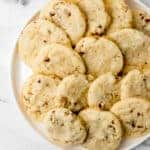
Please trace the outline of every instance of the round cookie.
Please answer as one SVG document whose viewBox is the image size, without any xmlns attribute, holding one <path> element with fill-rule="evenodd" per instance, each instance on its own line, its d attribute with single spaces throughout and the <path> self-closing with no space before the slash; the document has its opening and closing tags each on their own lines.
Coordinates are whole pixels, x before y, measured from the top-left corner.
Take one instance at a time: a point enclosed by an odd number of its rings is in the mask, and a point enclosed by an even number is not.
<svg viewBox="0 0 150 150">
<path fill-rule="evenodd" d="M 83 15 L 77 5 L 71 2 L 70 2 L 63 0 L 55 0 L 51 1 L 45 6 L 43 10 L 41 10 L 40 17 L 54 22 L 55 23 L 63 29 L 64 29 L 70 38 L 71 40 L 73 45 L 75 45 L 80 39 L 84 34 L 86 29 L 86 25 L 84 16 Z"/>
<path fill-rule="evenodd" d="M 123 64 L 123 57 L 119 49 L 116 44 L 115 44 L 111 41 L 105 38 L 101 37 L 102 38 L 96 37 L 85 37 L 87 38 L 83 38 L 77 45 L 75 49 L 82 57 L 84 60 L 87 67 L 88 73 L 93 75 L 94 76 L 98 76 L 105 73 L 110 72 L 114 73 L 112 74 L 117 74 L 122 70 Z"/>
<path fill-rule="evenodd" d="M 124 99 L 131 97 L 137 97 L 141 98 L 150 99 L 150 73 L 143 74 L 138 70 L 133 70 L 131 71 L 126 75 L 122 81 L 121 86 L 121 98 Z"/>
<path fill-rule="evenodd" d="M 111 23 L 109 28 L 108 30 L 108 34 L 116 31 L 121 29 L 128 28 L 132 27 L 132 13 L 125 1 L 126 0 L 104 0 L 104 1 L 106 5 L 107 10 L 110 15 L 111 17 L 112 15 L 112 23 Z"/>
<path fill-rule="evenodd" d="M 34 59 L 37 55 L 40 48 L 44 45 L 54 43 L 60 43 L 69 46 L 71 45 L 71 43 L 65 32 L 54 24 L 48 21 L 44 20 L 37 20 L 28 24 L 23 31 L 19 39 L 18 45 L 19 53 L 24 62 L 30 66 L 31 66 Z"/>
<path fill-rule="evenodd" d="M 121 121 L 123 126 L 125 130 L 125 136 L 130 137 L 135 137 L 142 136 L 142 135 L 147 133 L 150 132 L 150 103 L 147 101 L 143 99 L 133 98 L 128 98 L 121 101 L 120 101 L 113 106 L 111 110 L 120 120 Z"/>
<path fill-rule="evenodd" d="M 146 34 L 148 34 L 150 37 L 150 15 L 146 12 L 142 10 L 133 10 L 133 21 L 134 27 L 140 30 Z"/>
<path fill-rule="evenodd" d="M 51 44 L 44 47 L 42 47 L 39 53 L 34 62 L 33 68 L 32 68 L 34 72 L 40 73 L 48 75 L 55 75 L 61 77 L 59 78 L 63 78 L 67 76 L 68 75 L 75 73 L 85 73 L 85 67 L 83 62 L 80 56 L 74 51 L 70 48 L 59 44 Z"/>
<path fill-rule="evenodd" d="M 110 73 L 106 74 L 105 74 L 97 78 L 90 86 L 88 93 L 88 105 L 91 107 L 97 107 L 101 109 L 108 110 L 111 108 L 114 103 L 120 100 L 120 85 L 117 79 Z"/>
<path fill-rule="evenodd" d="M 78 74 L 74 75 L 76 74 L 68 76 L 62 80 L 57 89 L 57 91 L 55 99 L 56 104 L 60 107 L 60 106 L 69 109 L 74 112 L 78 112 L 79 111 L 87 106 L 87 96 L 88 84 L 88 80 L 87 80 L 85 75 Z"/>
<path fill-rule="evenodd" d="M 89 108 L 81 112 L 79 115 L 83 120 L 85 123 L 88 130 L 88 135 L 87 139 L 83 145 L 83 147 L 87 148 L 89 150 L 103 150 L 101 149 L 110 150 L 116 150 L 120 143 L 122 138 L 122 129 L 119 120 L 110 112 L 102 111 L 94 109 Z"/>
<path fill-rule="evenodd" d="M 104 3 L 102 0 L 78 0 L 77 5 L 78 3 L 78 5 L 84 13 L 86 15 L 88 24 L 87 35 L 103 35 L 110 22 L 110 18 L 106 11 Z"/>
<path fill-rule="evenodd" d="M 64 146 L 72 146 L 77 144 L 81 144 L 85 139 L 87 134 L 85 127 L 82 124 L 81 120 L 74 114 L 69 110 L 64 108 L 55 108 L 51 110 L 47 113 L 47 114 L 44 120 L 44 124 L 46 128 L 48 134 L 49 140 L 59 145 Z"/>
<path fill-rule="evenodd" d="M 117 43 L 121 50 L 124 56 L 125 60 L 125 65 L 128 66 L 135 66 L 136 70 L 137 68 L 142 69 L 147 66 L 150 66 L 150 38 L 143 33 L 137 30 L 133 29 L 124 29 L 119 31 L 118 31 L 109 35 L 110 39 Z"/>
<path fill-rule="evenodd" d="M 60 81 L 57 77 L 51 76 L 48 77 L 43 75 L 37 74 L 30 76 L 25 83 L 23 87 L 22 94 L 22 100 L 25 110 L 29 115 L 32 118 L 38 121 L 40 121 L 42 118 L 43 120 L 43 115 L 51 109 L 54 105 L 54 100 L 56 89 Z"/>
</svg>

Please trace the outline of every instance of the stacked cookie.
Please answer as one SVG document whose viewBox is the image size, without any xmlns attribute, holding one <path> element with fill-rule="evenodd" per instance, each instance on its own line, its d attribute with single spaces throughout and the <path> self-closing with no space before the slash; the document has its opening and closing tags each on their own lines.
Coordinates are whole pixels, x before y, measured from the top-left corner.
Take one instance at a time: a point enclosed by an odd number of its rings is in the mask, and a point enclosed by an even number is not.
<svg viewBox="0 0 150 150">
<path fill-rule="evenodd" d="M 37 18 L 28 24 L 23 31 L 19 39 L 18 46 L 19 53 L 22 60 L 33 70 L 33 75 L 29 77 L 23 87 L 21 100 L 25 110 L 30 118 L 37 122 L 44 124 L 49 140 L 55 144 L 65 147 L 68 146 L 80 145 L 89 150 L 113 150 L 117 149 L 124 138 L 141 136 L 150 132 L 150 40 L 149 34 L 150 30 L 150 16 L 146 13 L 139 10 L 131 10 L 124 0 L 51 0 L 40 12 Z"/>
</svg>

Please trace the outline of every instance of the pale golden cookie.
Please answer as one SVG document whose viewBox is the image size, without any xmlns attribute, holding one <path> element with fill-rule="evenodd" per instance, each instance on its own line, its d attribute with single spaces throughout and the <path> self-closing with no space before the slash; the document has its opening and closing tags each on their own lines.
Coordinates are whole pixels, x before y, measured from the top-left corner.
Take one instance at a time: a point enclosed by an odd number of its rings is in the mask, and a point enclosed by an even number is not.
<svg viewBox="0 0 150 150">
<path fill-rule="evenodd" d="M 111 110 L 120 120 L 121 121 L 125 131 L 125 135 L 128 137 L 135 137 L 142 136 L 142 135 L 147 133 L 150 132 L 150 103 L 147 101 L 143 99 L 133 98 L 128 98 L 121 101 L 120 101 L 113 106 Z"/>
<path fill-rule="evenodd" d="M 56 95 L 55 100 L 58 106 L 64 107 L 69 109 L 73 111 L 73 112 L 77 112 L 86 107 L 87 105 L 87 97 L 88 85 L 88 81 L 85 75 L 77 74 L 76 75 L 72 75 L 68 76 L 62 80 L 57 89 L 57 91 Z"/>
<path fill-rule="evenodd" d="M 70 48 L 59 44 L 51 44 L 44 47 L 42 47 L 39 53 L 34 62 L 33 68 L 32 68 L 34 72 L 43 73 L 41 74 L 50 75 L 55 75 L 61 77 L 59 78 L 63 78 L 71 74 L 76 73 L 85 73 L 85 67 L 83 62 L 80 56 L 74 51 Z"/>
<path fill-rule="evenodd" d="M 99 76 L 92 84 L 91 83 L 88 93 L 88 105 L 91 107 L 97 107 L 101 109 L 108 110 L 111 108 L 114 103 L 120 100 L 120 87 L 119 80 L 114 77 L 111 73 L 110 73 Z"/>
<path fill-rule="evenodd" d="M 47 114 L 44 121 L 45 126 L 48 133 L 49 140 L 59 145 L 64 146 L 72 146 L 74 145 L 83 143 L 83 142 L 85 139 L 87 134 L 86 131 L 85 127 L 82 124 L 81 120 L 74 114 L 69 110 L 64 108 L 55 108 L 51 110 L 47 113 Z"/>
<path fill-rule="evenodd" d="M 127 66 L 134 66 L 137 70 L 137 68 L 142 69 L 146 67 L 146 66 L 150 66 L 150 37 L 147 36 L 143 33 L 137 30 L 133 29 L 125 29 L 118 31 L 109 35 L 110 39 L 117 43 L 121 50 L 124 56 L 125 60 L 125 65 Z M 134 67 L 130 67 L 132 68 Z"/>
<path fill-rule="evenodd" d="M 51 76 L 48 77 L 43 75 L 36 74 L 31 76 L 30 76 L 25 83 L 23 87 L 22 93 L 22 97 L 23 103 L 25 110 L 29 115 L 32 118 L 39 121 L 43 118 L 43 115 L 47 112 L 52 108 L 53 108 L 54 104 L 54 99 L 57 87 L 60 81 L 57 77 Z"/>
<path fill-rule="evenodd" d="M 103 35 L 110 22 L 110 18 L 106 11 L 105 6 L 103 0 L 78 0 L 77 5 L 78 3 L 78 5 L 84 13 L 87 18 L 88 29 L 87 30 L 87 35 Z"/>
<path fill-rule="evenodd" d="M 126 0 L 104 0 L 104 2 L 105 2 L 108 13 L 112 16 L 112 23 L 111 23 L 109 28 L 108 30 L 108 34 L 116 31 L 121 29 L 128 28 L 132 27 L 132 13 L 125 1 Z"/>
<path fill-rule="evenodd" d="M 105 38 L 101 37 L 102 38 L 96 37 L 87 37 L 82 39 L 81 40 L 78 44 L 77 44 L 75 49 L 82 57 L 85 62 L 87 69 L 88 73 L 94 75 L 94 76 L 98 76 L 105 73 L 110 72 L 114 73 L 112 74 L 117 74 L 122 70 L 123 64 L 123 57 L 119 49 L 116 44 L 109 40 Z"/>
<path fill-rule="evenodd" d="M 122 129 L 119 120 L 111 113 L 106 111 L 102 111 L 94 109 L 89 108 L 89 109 L 84 110 L 79 114 L 85 123 L 88 130 L 88 136 L 83 146 L 84 147 L 89 150 L 116 150 L 118 147 L 121 141 L 122 137 Z"/>
<path fill-rule="evenodd" d="M 60 43 L 64 45 L 70 46 L 71 44 L 71 43 L 65 32 L 54 24 L 48 21 L 41 20 L 37 20 L 28 24 L 23 31 L 19 39 L 18 46 L 19 53 L 24 62 L 30 66 L 32 66 L 33 61 L 34 59 L 37 55 L 40 48 L 47 44 L 56 43 Z"/>
<path fill-rule="evenodd" d="M 43 18 L 52 21 L 62 28 L 63 29 L 64 29 L 70 38 L 72 42 L 73 45 L 77 43 L 84 34 L 86 29 L 86 26 L 85 19 L 82 13 L 76 4 L 69 2 L 65 0 L 52 0 L 42 9 L 40 14 L 40 18 Z"/>
<path fill-rule="evenodd" d="M 140 30 L 146 34 L 150 36 L 150 15 L 144 11 L 142 10 L 133 10 L 133 21 L 134 27 Z"/>
<path fill-rule="evenodd" d="M 121 86 L 121 98 L 124 99 L 131 97 L 136 97 L 149 99 L 150 101 L 150 73 L 144 73 L 144 74 L 142 73 L 138 70 L 133 70 L 131 71 L 126 75 L 122 81 Z"/>
</svg>

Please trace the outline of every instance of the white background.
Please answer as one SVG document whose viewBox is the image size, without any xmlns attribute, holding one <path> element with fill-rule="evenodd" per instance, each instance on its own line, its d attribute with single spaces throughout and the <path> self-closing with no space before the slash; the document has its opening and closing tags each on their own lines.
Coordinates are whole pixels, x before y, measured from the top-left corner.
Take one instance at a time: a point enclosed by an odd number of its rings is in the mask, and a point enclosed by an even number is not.
<svg viewBox="0 0 150 150">
<path fill-rule="evenodd" d="M 29 1 L 28 5 L 24 6 L 20 5 L 21 4 L 14 2 L 18 0 L 0 0 L 0 150 L 53 150 L 53 147 L 50 147 L 50 145 L 35 133 L 28 124 L 24 120 L 18 111 L 11 91 L 10 82 L 10 64 L 11 56 L 15 42 L 21 30 L 21 29 L 30 17 L 38 10 L 39 10 L 47 0 L 27 0 Z M 150 140 L 149 140 L 137 148 L 135 149 L 137 150 L 150 150 Z M 150 5 L 150 0 L 145 0 L 146 3 Z"/>
</svg>

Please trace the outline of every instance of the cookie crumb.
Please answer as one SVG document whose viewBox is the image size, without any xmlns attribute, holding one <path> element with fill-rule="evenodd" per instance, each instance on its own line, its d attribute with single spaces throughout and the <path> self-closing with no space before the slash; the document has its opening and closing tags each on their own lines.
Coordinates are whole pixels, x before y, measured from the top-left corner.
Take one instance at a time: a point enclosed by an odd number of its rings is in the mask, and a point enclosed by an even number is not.
<svg viewBox="0 0 150 150">
<path fill-rule="evenodd" d="M 51 17 L 55 16 L 55 13 L 54 12 L 50 12 L 49 14 Z"/>
<path fill-rule="evenodd" d="M 147 22 L 150 22 L 150 18 L 146 18 L 145 21 L 145 22 L 149 23 Z"/>
<path fill-rule="evenodd" d="M 47 40 L 43 40 L 44 43 L 47 43 Z"/>
<path fill-rule="evenodd" d="M 36 82 L 41 83 L 41 80 L 40 79 Z"/>
<path fill-rule="evenodd" d="M 44 62 L 49 62 L 50 60 L 49 56 L 48 58 L 47 56 L 44 60 Z"/>
</svg>

